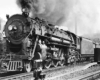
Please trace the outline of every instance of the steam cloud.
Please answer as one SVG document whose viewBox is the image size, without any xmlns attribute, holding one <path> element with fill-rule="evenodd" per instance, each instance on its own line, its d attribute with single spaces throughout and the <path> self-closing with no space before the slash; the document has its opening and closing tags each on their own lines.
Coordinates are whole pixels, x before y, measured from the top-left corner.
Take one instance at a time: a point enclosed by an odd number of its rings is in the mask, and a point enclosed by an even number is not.
<svg viewBox="0 0 100 80">
<path fill-rule="evenodd" d="M 68 27 L 69 30 L 75 33 L 75 29 L 77 26 L 77 34 L 80 35 L 87 34 L 91 34 L 96 33 L 100 31 L 100 1 L 98 0 L 17 0 L 17 4 L 21 7 L 19 8 L 26 7 L 30 10 L 30 14 L 32 17 L 39 16 L 37 17 L 42 18 L 50 22 L 51 23 L 56 24 L 54 25 L 64 26 Z"/>
<path fill-rule="evenodd" d="M 73 4 L 72 0 L 18 0 L 18 2 L 17 2 L 20 7 L 25 7 L 25 5 L 29 8 L 33 17 L 36 16 L 41 17 L 39 18 L 44 18 L 45 19 L 51 23 L 56 24 L 54 25 L 59 25 L 63 23 L 68 16 L 70 11 L 73 6 Z"/>
</svg>

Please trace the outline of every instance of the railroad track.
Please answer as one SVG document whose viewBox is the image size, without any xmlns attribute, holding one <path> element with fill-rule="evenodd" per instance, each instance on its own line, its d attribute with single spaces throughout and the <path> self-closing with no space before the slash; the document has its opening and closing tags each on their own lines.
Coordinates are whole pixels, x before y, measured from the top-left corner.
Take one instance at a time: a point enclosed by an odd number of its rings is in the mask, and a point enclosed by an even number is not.
<svg viewBox="0 0 100 80">
<path fill-rule="evenodd" d="M 33 80 L 34 79 L 33 74 L 33 72 L 29 72 L 31 73 L 24 73 L 13 75 L 4 77 L 0 77 L 0 80 Z"/>
<path fill-rule="evenodd" d="M 94 80 L 98 78 L 99 77 L 100 79 L 100 70 L 98 71 L 93 72 L 83 75 L 70 79 L 67 80 Z"/>
<path fill-rule="evenodd" d="M 98 66 L 98 69 L 100 69 L 99 67 L 100 67 L 100 66 L 96 65 L 96 63 L 93 63 L 93 64 L 88 64 L 84 66 L 80 66 L 80 67 L 78 66 L 73 68 L 73 69 L 72 68 L 68 70 L 65 70 L 61 72 L 60 74 L 56 72 L 57 75 L 54 76 L 49 76 L 49 77 L 45 78 L 45 80 L 69 80 L 70 77 L 70 80 L 75 80 L 75 79 L 77 80 L 80 80 L 80 79 L 77 79 L 72 77 L 80 76 L 80 74 L 83 74 L 83 73 L 88 73 L 89 71 L 91 71 L 91 66 L 93 70 L 95 68 Z M 94 71 L 95 71 L 96 69 Z M 95 65 L 95 66 L 94 65 Z M 95 73 L 94 74 L 95 74 Z M 84 78 L 84 77 L 83 77 Z M 85 79 L 84 79 L 85 80 Z"/>
<path fill-rule="evenodd" d="M 29 72 L 31 73 L 22 73 L 9 76 L 0 77 L 0 80 L 34 80 L 33 73 L 34 72 Z M 46 73 L 51 71 L 55 71 L 56 70 L 65 68 L 65 66 L 63 67 L 51 68 L 47 70 L 48 69 L 43 69 L 43 72 L 41 73 Z"/>
<path fill-rule="evenodd" d="M 0 77 L 0 80 L 34 80 L 34 77 L 33 77 L 33 72 L 30 72 L 30 73 L 20 73 L 20 74 L 11 75 L 11 76 Z M 70 67 L 73 68 L 73 65 L 70 66 L 63 66 L 63 67 L 51 68 L 47 70 L 46 69 L 43 69 L 43 70 L 41 74 L 45 74 L 48 75 L 50 72 L 51 74 L 49 75 L 50 78 L 50 75 L 52 75 L 52 73 L 57 72 L 57 71 L 59 72 L 63 70 L 67 70 L 67 68 L 69 69 Z M 86 65 L 87 63 L 82 64 L 82 65 L 80 64 L 79 66 L 81 65 L 81 68 L 83 65 Z M 67 74 L 66 73 L 62 74 L 62 76 Z M 71 72 L 68 72 L 70 74 Z M 61 76 L 61 73 L 59 77 Z M 47 79 L 46 77 L 45 79 Z M 74 70 L 72 69 L 72 70 Z M 56 76 L 55 77 L 56 78 Z M 86 67 L 86 66 L 85 66 Z M 77 67 L 76 67 L 77 68 Z M 85 69 L 85 68 L 84 68 Z M 79 70 L 79 69 L 78 69 Z M 70 70 L 69 70 L 70 71 Z M 74 71 L 75 72 L 75 71 Z M 73 72 L 72 72 L 73 73 Z M 53 79 L 53 78 L 52 79 Z"/>
<path fill-rule="evenodd" d="M 33 80 L 34 79 L 33 74 L 33 72 L 29 72 L 31 73 L 22 73 L 8 76 L 0 77 L 0 80 L 28 80 L 28 79 L 31 80 L 32 79 Z M 63 67 L 51 68 L 47 70 L 45 69 L 43 69 L 43 72 L 47 73 L 47 72 L 55 70 L 64 68 L 66 66 Z M 30 78 L 31 78 L 31 79 L 30 79 Z"/>
</svg>

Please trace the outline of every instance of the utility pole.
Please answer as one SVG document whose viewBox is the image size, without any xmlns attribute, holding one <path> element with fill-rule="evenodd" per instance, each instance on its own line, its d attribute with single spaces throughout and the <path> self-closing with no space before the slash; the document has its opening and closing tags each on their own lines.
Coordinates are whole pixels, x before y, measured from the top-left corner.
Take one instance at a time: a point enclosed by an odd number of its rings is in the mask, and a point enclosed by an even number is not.
<svg viewBox="0 0 100 80">
<path fill-rule="evenodd" d="M 77 30 L 77 10 L 76 12 L 77 8 L 77 0 L 75 0 L 75 29 L 76 39 L 75 44 L 76 42 L 76 50 L 78 47 L 77 43 L 78 45 L 78 41 Z"/>
<path fill-rule="evenodd" d="M 77 13 L 75 16 L 75 33 L 77 36 Z"/>
<path fill-rule="evenodd" d="M 75 33 L 77 36 L 77 12 L 75 12 Z M 75 0 L 75 7 L 77 4 L 77 0 Z M 75 9 L 77 10 L 76 7 Z"/>
<path fill-rule="evenodd" d="M 0 32 L 1 30 L 1 19 L 0 21 Z"/>
</svg>

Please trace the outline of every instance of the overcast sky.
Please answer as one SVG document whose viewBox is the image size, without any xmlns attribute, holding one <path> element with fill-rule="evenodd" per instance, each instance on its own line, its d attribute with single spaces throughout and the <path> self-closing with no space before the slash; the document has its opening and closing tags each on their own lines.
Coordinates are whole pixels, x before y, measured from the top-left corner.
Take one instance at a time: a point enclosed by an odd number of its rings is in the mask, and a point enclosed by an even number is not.
<svg viewBox="0 0 100 80">
<path fill-rule="evenodd" d="M 4 21 L 1 22 L 1 26 L 2 26 L 0 30 L 0 32 L 2 32 L 5 24 L 6 18 L 6 14 L 9 14 L 10 16 L 14 14 L 21 13 L 21 10 L 16 3 L 16 0 L 0 0 L 0 18 Z"/>
<path fill-rule="evenodd" d="M 85 34 L 89 34 L 100 33 L 100 0 L 76 0 L 76 1 L 76 4 L 70 4 L 73 3 L 75 0 L 65 0 L 66 1 L 67 1 L 67 5 L 65 5 L 66 10 L 70 9 L 69 12 L 70 13 L 64 17 L 66 17 L 66 19 L 63 24 L 60 25 L 67 27 L 69 28 L 67 29 L 73 32 L 75 32 L 75 20 L 76 20 L 77 26 L 77 34 L 81 35 Z M 0 17 L 4 20 L 6 21 L 6 14 L 12 15 L 17 13 L 21 13 L 21 10 L 16 3 L 16 0 L 0 0 Z M 58 5 L 57 8 L 60 8 L 58 7 L 60 3 L 58 4 L 55 3 L 54 5 L 53 3 L 53 8 L 51 5 L 52 3 L 50 4 L 48 8 L 47 7 L 50 1 L 53 2 L 51 1 L 55 2 L 52 0 L 39 0 L 42 1 L 46 1 L 48 2 L 47 6 L 45 6 L 46 9 L 49 9 L 51 10 L 51 6 L 52 8 L 53 10 L 56 4 L 57 5 Z M 68 12 L 69 11 L 65 11 L 66 13 L 67 14 Z M 40 3 L 39 6 L 41 7 Z M 52 17 L 52 13 L 51 16 L 49 17 Z M 60 1 L 64 1 L 64 0 L 62 0 Z M 48 12 L 50 10 L 47 10 Z M 54 0 L 56 1 L 58 1 L 56 0 Z M 59 2 L 60 0 L 58 0 Z M 44 8 L 44 6 L 42 7 Z M 61 10 L 60 11 L 61 13 Z M 76 16 L 76 19 L 75 18 Z"/>
<path fill-rule="evenodd" d="M 4 19 L 5 21 L 6 19 L 6 14 L 13 15 L 11 14 L 20 13 L 21 12 L 20 8 L 17 6 L 16 1 L 17 0 L 0 0 L 0 17 Z"/>
</svg>

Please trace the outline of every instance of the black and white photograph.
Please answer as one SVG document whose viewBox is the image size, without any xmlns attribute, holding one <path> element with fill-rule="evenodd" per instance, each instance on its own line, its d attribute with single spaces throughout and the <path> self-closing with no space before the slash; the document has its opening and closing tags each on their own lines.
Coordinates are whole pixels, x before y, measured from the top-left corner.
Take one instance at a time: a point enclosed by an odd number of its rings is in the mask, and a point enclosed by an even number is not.
<svg viewBox="0 0 100 80">
<path fill-rule="evenodd" d="M 100 80 L 100 0 L 0 0 L 0 80 Z"/>
</svg>

